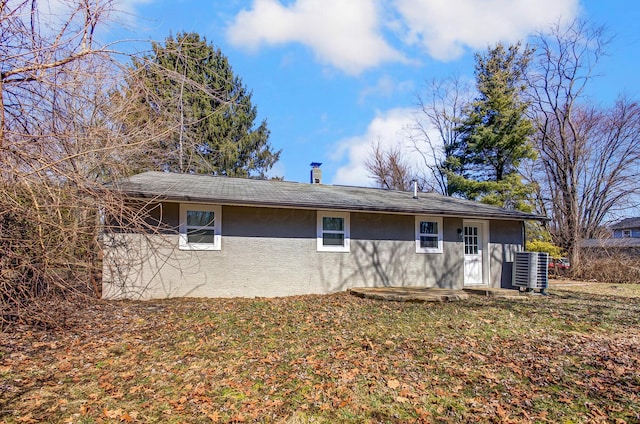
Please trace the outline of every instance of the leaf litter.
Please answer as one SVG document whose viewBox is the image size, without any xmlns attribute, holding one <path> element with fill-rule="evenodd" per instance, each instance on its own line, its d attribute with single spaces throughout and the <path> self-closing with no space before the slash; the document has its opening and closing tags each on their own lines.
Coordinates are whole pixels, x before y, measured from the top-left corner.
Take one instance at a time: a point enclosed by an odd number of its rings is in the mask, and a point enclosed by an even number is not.
<svg viewBox="0 0 640 424">
<path fill-rule="evenodd" d="M 18 328 L 0 335 L 0 421 L 11 423 L 50 422 L 294 422 L 640 422 L 640 298 L 605 296 L 555 289 L 550 296 L 524 302 L 475 297 L 465 302 L 434 304 L 384 302 L 359 298 L 345 293 L 269 299 L 179 299 L 139 302 L 101 302 L 79 310 L 68 319 L 70 327 L 58 331 Z"/>
</svg>

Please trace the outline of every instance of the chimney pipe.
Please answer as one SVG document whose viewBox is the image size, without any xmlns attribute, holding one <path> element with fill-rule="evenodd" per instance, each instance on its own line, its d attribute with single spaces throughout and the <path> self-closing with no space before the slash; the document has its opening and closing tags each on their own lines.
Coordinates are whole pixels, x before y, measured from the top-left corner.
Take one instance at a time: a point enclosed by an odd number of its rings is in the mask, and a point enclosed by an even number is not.
<svg viewBox="0 0 640 424">
<path fill-rule="evenodd" d="M 413 180 L 413 192 L 414 190 L 413 197 L 414 199 L 418 199 L 418 187 L 417 180 Z"/>
<path fill-rule="evenodd" d="M 310 183 L 313 184 L 321 184 L 322 182 L 322 172 L 320 168 L 321 164 L 323 163 L 313 162 L 309 165 L 312 167 L 310 175 Z"/>
</svg>

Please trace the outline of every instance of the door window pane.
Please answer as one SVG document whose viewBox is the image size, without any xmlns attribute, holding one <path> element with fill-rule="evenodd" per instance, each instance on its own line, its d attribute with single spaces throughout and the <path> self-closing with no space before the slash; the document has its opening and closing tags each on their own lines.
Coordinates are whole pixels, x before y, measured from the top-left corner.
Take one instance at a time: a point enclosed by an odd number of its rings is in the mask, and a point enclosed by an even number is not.
<svg viewBox="0 0 640 424">
<path fill-rule="evenodd" d="M 477 255 L 479 252 L 479 244 L 478 231 L 478 227 L 465 227 L 464 232 L 465 254 L 470 255 Z"/>
</svg>

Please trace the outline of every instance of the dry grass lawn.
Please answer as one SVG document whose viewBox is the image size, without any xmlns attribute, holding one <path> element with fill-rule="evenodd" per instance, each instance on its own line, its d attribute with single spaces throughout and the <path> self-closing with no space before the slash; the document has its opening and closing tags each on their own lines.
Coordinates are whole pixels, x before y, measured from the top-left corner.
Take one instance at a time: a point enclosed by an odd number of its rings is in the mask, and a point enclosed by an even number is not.
<svg viewBox="0 0 640 424">
<path fill-rule="evenodd" d="M 156 422 L 183 423 L 220 422 L 287 422 L 292 423 L 371 422 L 640 422 L 640 285 L 589 284 L 555 280 L 548 296 L 537 296 L 525 301 L 473 297 L 469 301 L 429 304 L 384 302 L 358 298 L 347 293 L 272 299 L 178 299 L 161 301 L 100 303 L 69 313 L 67 328 L 53 331 L 19 327 L 0 335 L 0 422 L 14 423 L 59 422 L 81 423 Z"/>
</svg>

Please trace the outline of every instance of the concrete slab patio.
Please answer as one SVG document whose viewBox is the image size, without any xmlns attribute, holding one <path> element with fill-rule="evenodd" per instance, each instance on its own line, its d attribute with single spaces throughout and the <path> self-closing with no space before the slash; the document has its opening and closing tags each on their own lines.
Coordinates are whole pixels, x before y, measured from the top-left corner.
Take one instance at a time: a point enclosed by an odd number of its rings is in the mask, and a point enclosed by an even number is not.
<svg viewBox="0 0 640 424">
<path fill-rule="evenodd" d="M 500 289 L 483 287 L 471 288 L 466 288 L 462 290 L 420 287 L 363 287 L 359 288 L 353 288 L 348 291 L 355 296 L 366 298 L 391 301 L 410 302 L 444 302 L 465 300 L 472 296 L 487 296 L 503 298 L 522 299 L 526 299 L 529 297 L 516 290 Z"/>
</svg>

